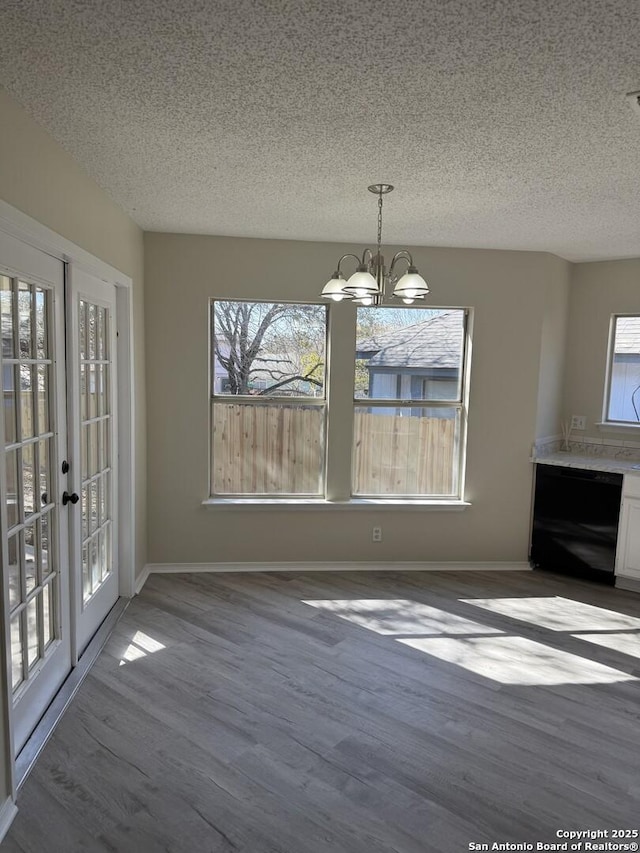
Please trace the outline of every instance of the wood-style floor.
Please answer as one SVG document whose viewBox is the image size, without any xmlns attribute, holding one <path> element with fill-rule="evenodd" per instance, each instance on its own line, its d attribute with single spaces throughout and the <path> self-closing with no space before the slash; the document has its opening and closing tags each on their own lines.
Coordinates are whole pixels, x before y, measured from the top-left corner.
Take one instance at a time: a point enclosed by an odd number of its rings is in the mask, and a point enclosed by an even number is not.
<svg viewBox="0 0 640 853">
<path fill-rule="evenodd" d="M 557 840 L 557 829 L 637 829 L 640 815 L 640 596 L 542 573 L 356 573 L 153 575 L 128 609 L 18 796 L 19 812 L 0 853 L 71 853 L 77 851 L 219 853 L 416 853 L 468 851 L 472 842 Z"/>
</svg>

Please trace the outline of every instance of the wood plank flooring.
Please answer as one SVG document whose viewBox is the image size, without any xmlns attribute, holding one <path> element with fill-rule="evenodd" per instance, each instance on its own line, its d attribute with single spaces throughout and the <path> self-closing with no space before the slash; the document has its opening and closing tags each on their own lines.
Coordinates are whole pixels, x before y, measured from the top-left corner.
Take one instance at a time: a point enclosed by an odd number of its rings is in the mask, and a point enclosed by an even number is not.
<svg viewBox="0 0 640 853">
<path fill-rule="evenodd" d="M 327 853 L 452 853 L 469 850 L 470 843 L 557 841 L 557 829 L 637 829 L 640 815 L 640 596 L 544 573 L 354 573 L 153 575 L 126 612 L 21 791 L 18 814 L 0 853 L 58 853 L 112 851 L 119 853 Z"/>
</svg>

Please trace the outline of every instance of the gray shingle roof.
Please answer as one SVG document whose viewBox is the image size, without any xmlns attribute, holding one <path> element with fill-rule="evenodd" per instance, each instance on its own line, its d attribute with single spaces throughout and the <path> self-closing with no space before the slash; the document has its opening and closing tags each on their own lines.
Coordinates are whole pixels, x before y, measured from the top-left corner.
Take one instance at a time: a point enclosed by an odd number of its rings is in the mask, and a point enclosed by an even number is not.
<svg viewBox="0 0 640 853">
<path fill-rule="evenodd" d="M 423 322 L 385 333 L 357 342 L 356 349 L 359 354 L 373 353 L 368 362 L 368 366 L 393 367 L 458 368 L 461 362 L 464 311 L 456 310 L 431 317 Z"/>
<path fill-rule="evenodd" d="M 626 354 L 640 354 L 640 317 L 619 317 L 616 324 L 615 353 Z"/>
</svg>

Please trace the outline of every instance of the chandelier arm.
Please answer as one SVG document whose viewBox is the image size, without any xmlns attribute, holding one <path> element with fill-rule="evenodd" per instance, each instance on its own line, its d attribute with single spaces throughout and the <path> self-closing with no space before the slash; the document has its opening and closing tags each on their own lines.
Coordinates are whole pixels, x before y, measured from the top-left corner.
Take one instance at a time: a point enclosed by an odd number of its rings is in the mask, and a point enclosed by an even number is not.
<svg viewBox="0 0 640 853">
<path fill-rule="evenodd" d="M 360 264 L 360 258 L 356 255 L 352 253 L 345 254 L 339 259 L 337 267 L 337 271 L 340 271 L 342 262 L 347 258 L 354 258 L 358 265 Z"/>
<path fill-rule="evenodd" d="M 409 267 L 413 267 L 413 260 L 410 252 L 406 250 L 401 250 L 393 256 L 389 269 L 388 277 L 391 282 L 395 281 L 397 278 L 393 274 L 397 262 L 402 260 L 406 261 Z"/>
<path fill-rule="evenodd" d="M 407 250 L 401 250 L 394 255 L 391 262 L 390 268 L 390 272 L 392 272 L 396 264 L 400 260 L 405 260 L 408 264 L 408 266 L 413 266 L 413 261 L 411 253 Z"/>
<path fill-rule="evenodd" d="M 370 266 L 374 256 L 372 250 L 368 247 L 364 249 L 362 256 L 361 265 L 365 266 Z M 368 254 L 368 259 L 367 257 Z"/>
</svg>

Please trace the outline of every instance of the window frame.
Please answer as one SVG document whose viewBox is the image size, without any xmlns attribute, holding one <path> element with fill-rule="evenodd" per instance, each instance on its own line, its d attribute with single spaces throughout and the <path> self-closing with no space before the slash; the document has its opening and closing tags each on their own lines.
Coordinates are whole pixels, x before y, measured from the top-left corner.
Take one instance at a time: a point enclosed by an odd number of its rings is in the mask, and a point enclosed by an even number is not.
<svg viewBox="0 0 640 853">
<path fill-rule="evenodd" d="M 609 414 L 611 403 L 611 396 L 613 385 L 613 373 L 615 354 L 615 343 L 618 320 L 622 318 L 632 318 L 640 320 L 640 312 L 623 312 L 611 314 L 609 324 L 609 330 L 603 403 L 602 420 L 600 426 L 623 430 L 640 430 L 640 419 L 636 421 L 610 419 Z"/>
<path fill-rule="evenodd" d="M 329 356 L 329 306 L 323 303 L 297 300 L 210 297 L 208 308 L 209 335 L 208 348 L 209 425 L 208 434 L 208 485 L 209 500 L 214 502 L 231 501 L 242 502 L 269 499 L 275 501 L 307 500 L 311 499 L 324 500 L 327 492 L 327 455 Z M 262 395 L 233 394 L 215 391 L 215 304 L 221 302 L 279 305 L 308 306 L 324 309 L 325 329 L 322 397 L 286 394 Z M 259 407 L 270 404 L 280 406 L 304 406 L 323 409 L 322 426 L 323 443 L 319 482 L 319 491 L 310 493 L 272 492 L 245 492 L 235 493 L 214 491 L 213 472 L 213 454 L 214 406 L 217 402 L 248 404 Z"/>
<path fill-rule="evenodd" d="M 409 311 L 419 311 L 427 308 L 445 313 L 449 311 L 461 311 L 463 316 L 462 349 L 460 362 L 459 397 L 455 399 L 419 400 L 409 400 L 401 398 L 388 398 L 372 399 L 368 397 L 353 397 L 353 411 L 359 408 L 431 409 L 438 408 L 454 409 L 459 417 L 459 426 L 456 432 L 453 449 L 455 464 L 452 471 L 454 486 L 453 494 L 447 495 L 433 493 L 411 494 L 395 493 L 391 494 L 355 492 L 355 454 L 354 449 L 355 431 L 352 427 L 351 445 L 352 449 L 351 472 L 351 500 L 375 500 L 387 502 L 400 501 L 408 503 L 435 500 L 442 503 L 463 501 L 466 457 L 470 362 L 470 338 L 472 318 L 472 308 L 457 306 L 431 306 L 417 305 L 403 309 Z M 383 310 L 379 308 L 372 310 Z"/>
<path fill-rule="evenodd" d="M 470 306 L 417 305 L 404 310 L 419 310 L 427 307 L 440 311 L 463 311 L 463 339 L 461 359 L 460 396 L 456 399 L 420 400 L 356 398 L 354 385 L 357 326 L 356 306 L 327 304 L 312 300 L 233 298 L 215 296 L 208 299 L 208 454 L 207 497 L 202 504 L 227 510 L 240 506 L 266 509 L 282 507 L 301 509 L 323 508 L 362 509 L 375 506 L 397 509 L 401 507 L 419 509 L 463 509 L 471 504 L 464 498 L 465 488 L 471 358 L 474 312 Z M 272 395 L 240 395 L 215 393 L 214 308 L 216 302 L 233 302 L 278 304 L 323 307 L 326 311 L 323 397 Z M 265 405 L 269 403 L 323 407 L 323 439 L 320 492 L 311 494 L 277 492 L 255 493 L 222 493 L 213 491 L 213 407 L 216 401 Z M 354 415 L 357 407 L 393 407 L 397 406 L 419 408 L 455 408 L 459 415 L 459 425 L 453 450 L 455 462 L 453 473 L 456 488 L 454 494 L 354 494 Z M 344 361 L 351 345 L 351 390 L 344 389 Z M 338 441 L 335 415 L 337 410 L 342 410 L 342 428 L 351 430 L 349 436 Z M 348 457 L 336 451 L 336 444 L 349 447 Z M 338 350 L 342 350 L 342 359 L 335 358 Z M 339 384 L 343 390 L 336 391 Z"/>
</svg>

